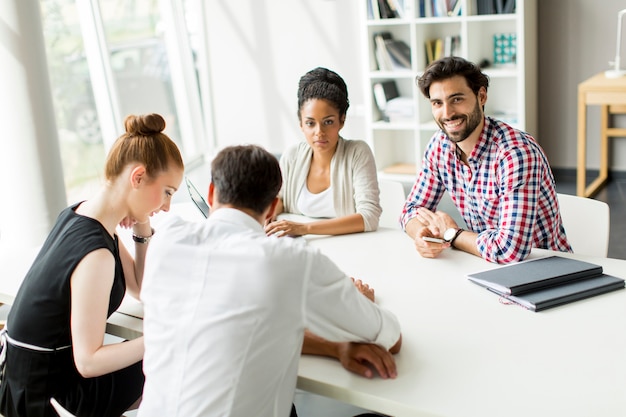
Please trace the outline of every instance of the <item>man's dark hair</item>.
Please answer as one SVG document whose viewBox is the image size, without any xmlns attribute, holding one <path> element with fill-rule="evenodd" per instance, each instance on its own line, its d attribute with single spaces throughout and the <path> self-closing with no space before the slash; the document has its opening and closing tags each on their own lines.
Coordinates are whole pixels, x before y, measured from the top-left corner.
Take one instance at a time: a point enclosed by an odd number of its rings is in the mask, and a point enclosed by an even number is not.
<svg viewBox="0 0 626 417">
<path fill-rule="evenodd" d="M 211 166 L 211 175 L 218 201 L 222 204 L 229 204 L 239 208 L 250 209 L 259 214 L 263 213 L 277 196 L 282 184 L 282 177 L 279 163 L 275 156 L 259 146 L 253 145 L 229 146 L 220 151 L 213 160 Z"/>
<path fill-rule="evenodd" d="M 342 77 L 335 72 L 325 68 L 318 67 L 304 74 L 300 79 L 298 90 L 298 109 L 297 113 L 299 121 L 301 117 L 301 108 L 308 100 L 315 99 L 323 99 L 329 101 L 338 111 L 340 116 L 345 116 L 349 106 L 348 92 L 346 84 Z"/>
<path fill-rule="evenodd" d="M 464 77 L 470 89 L 477 95 L 482 86 L 487 90 L 489 83 L 489 78 L 481 70 L 477 65 L 460 57 L 451 56 L 440 59 L 430 64 L 426 69 L 422 75 L 417 77 L 417 84 L 420 90 L 425 97 L 430 99 L 430 87 L 433 82 L 441 81 L 459 75 Z"/>
</svg>

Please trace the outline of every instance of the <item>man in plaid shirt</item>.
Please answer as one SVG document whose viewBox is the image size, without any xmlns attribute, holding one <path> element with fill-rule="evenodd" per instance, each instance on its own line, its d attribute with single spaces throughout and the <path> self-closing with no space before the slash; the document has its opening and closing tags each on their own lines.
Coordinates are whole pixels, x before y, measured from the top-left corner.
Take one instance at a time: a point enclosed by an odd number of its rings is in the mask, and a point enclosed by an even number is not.
<svg viewBox="0 0 626 417">
<path fill-rule="evenodd" d="M 433 116 L 440 129 L 428 143 L 420 172 L 403 209 L 400 221 L 406 233 L 413 238 L 418 252 L 425 257 L 435 257 L 451 246 L 496 263 L 508 263 L 524 260 L 533 247 L 571 252 L 560 215 L 554 179 L 546 155 L 532 136 L 484 114 L 489 78 L 474 64 L 458 57 L 447 57 L 432 63 L 417 81 L 420 90 L 431 103 Z M 436 210 L 438 204 L 446 189 L 465 221 L 467 229 L 460 228 L 450 215 Z M 443 239 L 443 243 L 429 241 L 429 237 Z"/>
</svg>

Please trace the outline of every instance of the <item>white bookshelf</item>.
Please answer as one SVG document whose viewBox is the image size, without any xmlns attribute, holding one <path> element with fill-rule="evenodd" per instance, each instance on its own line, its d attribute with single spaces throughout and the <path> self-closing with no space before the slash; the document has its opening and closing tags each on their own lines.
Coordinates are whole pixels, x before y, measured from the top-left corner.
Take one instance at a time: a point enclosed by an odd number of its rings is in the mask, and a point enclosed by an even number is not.
<svg viewBox="0 0 626 417">
<path fill-rule="evenodd" d="M 420 17 L 420 0 L 404 0 L 405 16 L 401 18 L 383 19 L 368 19 L 368 2 L 373 0 L 362 0 L 362 43 L 364 60 L 365 104 L 366 139 L 372 148 L 381 177 L 388 177 L 406 182 L 412 182 L 420 166 L 425 146 L 437 127 L 433 120 L 429 102 L 421 94 L 416 84 L 416 78 L 427 65 L 425 43 L 427 39 L 458 35 L 461 41 L 458 55 L 476 63 L 488 59 L 492 64 L 482 70 L 491 78 L 485 112 L 536 136 L 537 113 L 537 0 L 516 0 L 515 13 L 506 14 L 476 15 L 476 0 L 461 0 L 461 10 L 459 16 L 429 17 Z M 373 96 L 373 83 L 394 79 L 401 96 L 409 97 L 414 107 L 413 118 L 398 123 L 382 121 Z M 411 49 L 411 70 L 379 71 L 375 56 L 374 33 L 389 31 L 395 39 L 402 39 Z M 516 63 L 503 66 L 493 65 L 494 34 L 512 33 L 516 35 L 517 48 Z M 390 168 L 399 165 L 414 169 L 400 169 L 401 173 L 389 173 Z"/>
</svg>

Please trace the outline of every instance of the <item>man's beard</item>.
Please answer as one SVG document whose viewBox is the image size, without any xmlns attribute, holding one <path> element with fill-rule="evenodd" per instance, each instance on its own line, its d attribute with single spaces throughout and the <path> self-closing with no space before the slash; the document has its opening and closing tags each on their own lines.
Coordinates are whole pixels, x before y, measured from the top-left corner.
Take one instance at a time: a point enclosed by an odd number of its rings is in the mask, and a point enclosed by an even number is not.
<svg viewBox="0 0 626 417">
<path fill-rule="evenodd" d="M 446 130 L 444 126 L 444 121 L 438 119 L 437 123 L 441 129 L 448 137 L 452 142 L 458 143 L 463 141 L 468 138 L 479 125 L 483 117 L 482 111 L 477 99 L 477 101 L 474 110 L 468 115 L 456 116 L 451 119 L 446 119 L 445 121 L 461 120 L 465 119 L 465 129 L 451 133 Z"/>
</svg>

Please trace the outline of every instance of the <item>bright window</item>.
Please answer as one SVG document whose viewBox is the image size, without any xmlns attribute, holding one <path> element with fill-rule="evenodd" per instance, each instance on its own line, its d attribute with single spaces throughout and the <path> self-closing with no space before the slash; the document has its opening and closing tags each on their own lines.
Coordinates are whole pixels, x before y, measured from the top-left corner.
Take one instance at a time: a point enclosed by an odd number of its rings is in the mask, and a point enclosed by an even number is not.
<svg viewBox="0 0 626 417">
<path fill-rule="evenodd" d="M 147 0 L 122 1 L 116 0 L 102 0 L 80 4 L 88 9 L 78 9 L 74 0 L 41 0 L 44 35 L 63 164 L 68 203 L 88 198 L 101 183 L 104 159 L 109 146 L 123 130 L 123 120 L 129 114 L 159 113 L 167 120 L 166 132 L 179 146 L 187 164 L 202 157 L 209 143 L 200 107 L 200 91 L 194 58 L 197 54 L 192 52 L 189 32 L 183 19 L 182 25 L 187 34 L 184 38 L 174 37 L 166 43 L 166 36 L 181 28 L 172 25 L 172 19 L 162 20 L 163 3 L 175 8 L 176 0 L 169 3 Z M 81 28 L 79 15 L 85 25 L 85 13 L 89 14 L 96 28 L 101 27 L 103 32 L 92 30 L 91 21 Z M 196 2 L 189 0 L 184 3 L 187 9 Z M 93 33 L 93 37 L 85 37 L 88 32 Z M 93 68 L 101 68 L 102 71 L 93 72 Z M 100 45 L 109 50 L 103 53 Z M 170 57 L 176 60 L 173 68 Z M 109 79 L 101 74 L 110 74 Z"/>
</svg>

